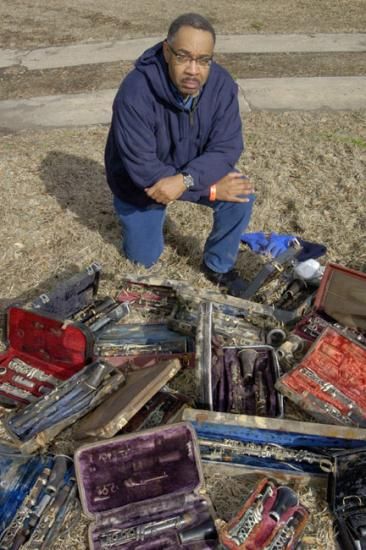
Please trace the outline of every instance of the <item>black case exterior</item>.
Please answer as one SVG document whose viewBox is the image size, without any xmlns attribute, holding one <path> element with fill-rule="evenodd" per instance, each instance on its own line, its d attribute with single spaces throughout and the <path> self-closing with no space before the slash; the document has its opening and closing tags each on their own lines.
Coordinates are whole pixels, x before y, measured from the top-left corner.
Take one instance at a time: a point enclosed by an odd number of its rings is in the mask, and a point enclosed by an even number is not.
<svg viewBox="0 0 366 550">
<path fill-rule="evenodd" d="M 334 455 L 334 472 L 329 476 L 328 489 L 328 500 L 330 508 L 334 516 L 334 521 L 335 531 L 341 550 L 362 550 L 366 548 L 366 447 L 361 449 L 350 451 L 345 451 Z M 351 521 L 359 527 L 352 531 Z M 360 531 L 361 527 L 364 531 L 364 533 Z"/>
<path fill-rule="evenodd" d="M 44 293 L 32 301 L 32 308 L 39 311 L 49 313 L 57 316 L 63 319 L 69 318 L 81 309 L 92 303 L 97 293 L 99 282 L 101 267 L 98 262 L 93 262 L 83 271 L 60 283 L 48 293 Z"/>
</svg>

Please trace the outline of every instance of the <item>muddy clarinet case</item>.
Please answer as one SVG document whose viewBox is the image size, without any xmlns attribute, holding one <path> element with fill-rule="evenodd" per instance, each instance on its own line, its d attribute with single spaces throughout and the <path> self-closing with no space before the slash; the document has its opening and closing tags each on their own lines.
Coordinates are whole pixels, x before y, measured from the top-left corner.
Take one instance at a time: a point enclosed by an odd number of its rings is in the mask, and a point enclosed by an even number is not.
<svg viewBox="0 0 366 550">
<path fill-rule="evenodd" d="M 274 480 L 263 478 L 236 515 L 220 532 L 220 540 L 226 549 L 231 550 L 295 550 L 308 520 L 309 512 L 299 501 L 297 493 L 286 485 L 278 485 Z"/>
<path fill-rule="evenodd" d="M 225 344 L 223 340 L 216 336 L 213 328 L 211 302 L 200 304 L 196 337 L 196 365 L 198 397 L 198 401 L 201 407 L 220 412 L 225 412 L 237 414 L 251 414 L 260 416 L 277 417 L 283 417 L 283 396 L 275 389 L 275 384 L 280 375 L 279 366 L 274 348 L 270 345 L 258 343 L 247 346 Z"/>
<path fill-rule="evenodd" d="M 89 528 L 89 545 L 92 550 L 138 550 L 208 549 L 217 547 L 217 537 L 212 506 L 204 491 L 202 470 L 196 436 L 191 426 L 186 423 L 178 423 L 79 447 L 75 455 L 75 469 L 83 510 L 93 521 Z"/>
<path fill-rule="evenodd" d="M 231 466 L 243 472 L 247 471 L 263 473 L 264 475 L 277 477 L 281 474 L 306 480 L 318 478 L 320 483 L 334 469 L 333 453 L 345 450 L 358 450 L 366 447 L 366 429 L 310 422 L 223 413 L 186 408 L 183 412 L 183 420 L 191 423 L 197 434 L 201 452 L 201 459 L 206 464 L 210 464 L 220 471 L 226 466 Z"/>
<path fill-rule="evenodd" d="M 311 312 L 298 322 L 293 332 L 310 344 L 329 326 L 345 330 L 348 336 L 352 337 L 360 343 L 366 345 L 366 274 L 337 264 L 329 263 L 326 268 L 315 298 L 314 306 Z"/>
<path fill-rule="evenodd" d="M 101 270 L 101 266 L 97 262 L 93 262 L 84 270 L 61 282 L 56 286 L 50 292 L 42 294 L 32 301 L 32 308 L 40 312 L 45 312 L 59 317 L 63 319 L 69 318 L 75 314 L 80 310 L 87 307 L 94 302 L 98 289 Z"/>
<path fill-rule="evenodd" d="M 277 381 L 276 386 L 278 390 L 319 421 L 329 423 L 366 427 L 366 379 L 365 375 L 366 353 L 366 348 L 353 339 L 348 337 L 344 332 L 328 327 L 316 340 L 300 363 Z"/>
<path fill-rule="evenodd" d="M 114 325 L 103 330 L 96 338 L 96 351 L 98 355 L 107 359 L 109 363 L 117 367 L 126 367 L 130 370 L 136 370 L 140 368 L 148 368 L 162 361 L 177 358 L 181 360 L 184 366 L 194 366 L 194 341 L 190 336 L 184 335 L 170 329 L 166 323 L 143 323 L 142 322 Z"/>
</svg>

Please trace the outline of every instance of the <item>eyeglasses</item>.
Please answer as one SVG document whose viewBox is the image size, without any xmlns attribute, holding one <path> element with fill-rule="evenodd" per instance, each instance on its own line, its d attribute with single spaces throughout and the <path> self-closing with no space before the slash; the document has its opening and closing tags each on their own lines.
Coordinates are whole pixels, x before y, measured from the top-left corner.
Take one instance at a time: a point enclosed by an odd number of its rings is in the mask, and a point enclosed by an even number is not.
<svg viewBox="0 0 366 550">
<path fill-rule="evenodd" d="M 167 42 L 169 48 L 175 57 L 176 63 L 180 65 L 187 65 L 193 63 L 191 62 L 196 62 L 199 66 L 203 68 L 207 68 L 211 66 L 213 59 L 209 56 L 203 56 L 195 58 L 188 54 L 180 53 L 174 50 L 171 45 Z"/>
</svg>

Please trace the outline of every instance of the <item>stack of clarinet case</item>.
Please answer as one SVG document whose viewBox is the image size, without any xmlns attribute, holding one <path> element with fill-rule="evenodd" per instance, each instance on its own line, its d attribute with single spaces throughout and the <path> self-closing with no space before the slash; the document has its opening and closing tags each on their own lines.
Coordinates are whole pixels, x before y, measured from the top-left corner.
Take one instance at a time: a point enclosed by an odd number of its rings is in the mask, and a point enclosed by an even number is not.
<svg viewBox="0 0 366 550">
<path fill-rule="evenodd" d="M 265 266 L 248 288 L 248 299 L 233 298 L 217 290 L 195 289 L 187 281 L 127 275 L 114 296 L 100 296 L 101 266 L 96 262 L 25 304 L 13 304 L 7 308 L 5 349 L 0 357 L 0 391 L 1 421 L 6 441 L 0 444 L 1 483 L 0 504 L 0 550 L 61 548 L 80 524 L 81 508 L 89 525 L 88 545 L 90 549 L 141 550 L 206 550 L 211 549 L 268 550 L 321 548 L 314 512 L 304 496 L 311 486 L 328 505 L 333 524 L 331 543 L 347 550 L 366 548 L 366 376 L 366 274 L 335 264 L 327 264 L 321 279 L 310 283 L 290 275 L 297 255 L 292 251 L 279 266 L 274 262 Z M 237 478 L 244 488 L 242 498 L 220 515 L 210 493 L 213 480 L 227 476 L 228 486 Z M 60 444 L 70 451 L 60 454 Z"/>
</svg>

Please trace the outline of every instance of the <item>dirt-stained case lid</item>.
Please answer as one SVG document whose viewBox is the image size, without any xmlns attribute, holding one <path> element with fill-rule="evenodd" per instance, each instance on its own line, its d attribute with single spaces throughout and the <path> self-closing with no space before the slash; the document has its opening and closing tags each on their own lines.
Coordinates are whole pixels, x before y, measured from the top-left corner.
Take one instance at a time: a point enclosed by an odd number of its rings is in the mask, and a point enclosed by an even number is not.
<svg viewBox="0 0 366 550">
<path fill-rule="evenodd" d="M 169 361 L 161 362 L 149 368 L 130 372 L 126 375 L 126 383 L 115 392 L 108 397 L 103 403 L 80 421 L 74 428 L 73 435 L 74 439 L 101 438 L 107 438 L 111 437 L 121 430 L 136 413 L 180 370 L 181 364 L 179 359 Z"/>
<path fill-rule="evenodd" d="M 75 454 L 75 469 L 83 511 L 91 518 L 119 510 L 124 507 L 151 500 L 199 492 L 203 484 L 202 466 L 196 434 L 191 425 L 185 421 L 114 438 L 80 447 Z"/>
<path fill-rule="evenodd" d="M 315 298 L 315 309 L 324 313 L 346 327 L 358 329 L 363 331 L 366 330 L 366 274 L 334 263 L 329 263 L 326 267 L 323 277 Z"/>
<path fill-rule="evenodd" d="M 307 412 L 322 421 L 358 426 L 366 428 L 366 409 L 365 386 L 363 371 L 366 360 L 366 348 L 349 338 L 343 333 L 329 326 L 315 341 L 299 364 L 280 378 L 276 384 L 279 391 Z"/>
</svg>

